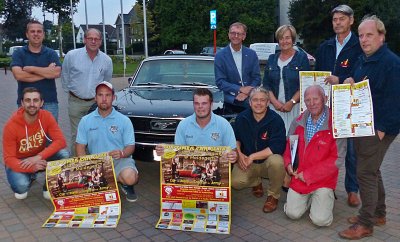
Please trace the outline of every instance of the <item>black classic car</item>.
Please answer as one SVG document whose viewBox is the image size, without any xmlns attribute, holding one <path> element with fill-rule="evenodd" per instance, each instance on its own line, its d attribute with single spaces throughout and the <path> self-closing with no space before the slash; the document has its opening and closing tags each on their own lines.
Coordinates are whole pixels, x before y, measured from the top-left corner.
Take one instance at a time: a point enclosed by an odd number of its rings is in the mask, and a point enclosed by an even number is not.
<svg viewBox="0 0 400 242">
<path fill-rule="evenodd" d="M 142 160 L 153 160 L 153 152 L 155 145 L 163 143 L 174 143 L 174 135 L 179 122 L 186 117 L 193 114 L 193 98 L 192 93 L 195 88 L 203 87 L 211 90 L 214 97 L 213 112 L 223 116 L 223 93 L 215 86 L 214 65 L 214 57 L 205 56 L 173 55 L 168 56 L 159 56 L 146 58 L 139 66 L 132 78 L 129 78 L 130 85 L 126 88 L 116 93 L 117 98 L 113 104 L 118 111 L 129 117 L 133 124 L 135 132 L 135 139 L 136 143 L 135 158 Z M 226 115 L 227 120 L 232 119 L 233 115 Z"/>
</svg>

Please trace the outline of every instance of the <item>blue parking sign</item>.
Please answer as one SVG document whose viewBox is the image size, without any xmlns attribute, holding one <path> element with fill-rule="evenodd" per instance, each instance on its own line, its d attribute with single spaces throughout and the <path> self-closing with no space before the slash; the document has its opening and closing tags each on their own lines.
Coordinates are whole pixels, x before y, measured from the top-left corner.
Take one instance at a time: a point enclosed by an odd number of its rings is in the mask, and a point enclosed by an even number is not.
<svg viewBox="0 0 400 242">
<path fill-rule="evenodd" d="M 216 10 L 210 10 L 210 28 L 212 29 L 216 29 L 217 25 L 217 15 Z"/>
</svg>

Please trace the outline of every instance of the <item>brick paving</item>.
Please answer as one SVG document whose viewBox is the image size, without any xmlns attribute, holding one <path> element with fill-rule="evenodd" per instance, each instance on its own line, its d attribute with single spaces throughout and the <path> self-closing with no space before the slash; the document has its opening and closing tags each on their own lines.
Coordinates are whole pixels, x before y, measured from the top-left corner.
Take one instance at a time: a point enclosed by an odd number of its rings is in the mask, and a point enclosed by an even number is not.
<svg viewBox="0 0 400 242">
<path fill-rule="evenodd" d="M 53 210 L 53 205 L 42 197 L 41 188 L 44 181 L 44 175 L 40 174 L 30 191 L 27 199 L 21 201 L 16 199 L 7 182 L 4 169 L 0 169 L 0 241 L 4 242 L 9 241 L 89 241 L 93 242 L 104 241 L 207 241 L 341 241 L 337 233 L 349 226 L 346 221 L 347 216 L 357 214 L 357 208 L 350 208 L 346 203 L 347 195 L 344 188 L 344 166 L 341 170 L 336 194 L 338 198 L 335 204 L 334 213 L 334 220 L 331 226 L 327 228 L 318 228 L 310 223 L 307 215 L 303 216 L 300 220 L 294 221 L 287 218 L 283 211 L 283 204 L 286 198 L 285 193 L 281 196 L 278 210 L 270 214 L 264 214 L 261 209 L 266 198 L 256 199 L 250 195 L 250 190 L 233 191 L 232 204 L 232 222 L 230 235 L 205 234 L 167 230 L 159 230 L 154 228 L 159 216 L 159 162 L 136 162 L 141 175 L 140 182 L 136 188 L 139 198 L 136 203 L 129 203 L 122 199 L 122 214 L 118 227 L 114 229 L 73 229 L 57 228 L 49 229 L 41 228 L 42 223 L 46 220 Z M 375 227 L 373 237 L 363 239 L 363 241 L 400 241 L 400 174 L 400 140 L 398 136 L 387 153 L 382 168 L 387 197 L 387 225 L 380 227 Z M 1 132 L 6 121 L 16 108 L 16 83 L 10 71 L 6 76 L 2 70 L 0 76 L 0 120 Z M 62 91 L 60 81 L 57 79 L 58 93 L 60 107 L 59 122 L 68 141 L 70 140 L 70 131 L 67 107 L 67 95 Z M 127 78 L 116 78 L 112 80 L 117 90 L 127 85 Z M 0 151 L 2 155 L 2 145 Z"/>
</svg>

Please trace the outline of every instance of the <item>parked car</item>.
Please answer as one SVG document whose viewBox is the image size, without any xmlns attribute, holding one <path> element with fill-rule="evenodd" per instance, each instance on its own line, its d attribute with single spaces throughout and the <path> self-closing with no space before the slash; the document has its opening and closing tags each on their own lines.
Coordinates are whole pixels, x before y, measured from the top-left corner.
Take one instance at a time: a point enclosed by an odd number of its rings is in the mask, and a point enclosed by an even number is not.
<svg viewBox="0 0 400 242">
<path fill-rule="evenodd" d="M 178 50 L 174 49 L 175 50 L 166 50 L 164 53 L 164 55 L 185 55 L 186 53 L 186 52 L 182 50 Z"/>
<path fill-rule="evenodd" d="M 62 53 L 62 55 L 60 55 L 61 53 L 59 49 L 55 50 L 56 54 L 57 52 L 58 57 L 64 57 L 65 55 L 65 53 Z"/>
<path fill-rule="evenodd" d="M 256 53 L 261 64 L 266 64 L 266 63 L 268 59 L 271 54 L 277 53 L 281 50 L 278 43 L 255 43 L 250 45 L 250 48 L 254 50 Z M 310 66 L 314 68 L 316 59 L 310 54 L 300 47 L 296 45 L 295 44 L 294 49 L 304 52 L 306 54 L 309 61 Z"/>
<path fill-rule="evenodd" d="M 214 56 L 214 47 L 204 47 L 200 53 L 200 55 L 210 56 Z M 216 52 L 220 51 L 223 47 L 216 47 Z"/>
<path fill-rule="evenodd" d="M 22 46 L 12 46 L 8 49 L 10 50 L 7 52 L 7 56 L 12 56 L 14 51 L 19 48 L 24 47 Z"/>
<path fill-rule="evenodd" d="M 214 97 L 213 112 L 220 115 L 223 115 L 223 93 L 215 86 L 214 65 L 214 58 L 207 56 L 175 55 L 170 55 L 166 56 L 160 56 L 150 57 L 143 60 L 134 74 L 129 80 L 129 86 L 116 93 L 116 99 L 113 104 L 119 112 L 129 117 L 133 124 L 135 133 L 135 158 L 142 160 L 153 160 L 153 150 L 155 145 L 163 143 L 173 143 L 176 129 L 180 121 L 193 113 L 193 98 L 192 94 L 193 90 L 200 87 L 207 88 L 212 92 Z M 225 116 L 228 120 L 234 115 Z"/>
</svg>

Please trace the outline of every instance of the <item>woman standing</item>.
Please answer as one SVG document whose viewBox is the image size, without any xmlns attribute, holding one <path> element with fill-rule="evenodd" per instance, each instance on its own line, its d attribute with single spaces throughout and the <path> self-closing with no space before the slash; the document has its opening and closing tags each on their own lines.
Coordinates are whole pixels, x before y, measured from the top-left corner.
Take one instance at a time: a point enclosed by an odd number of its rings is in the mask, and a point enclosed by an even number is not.
<svg viewBox="0 0 400 242">
<path fill-rule="evenodd" d="M 295 28 L 290 25 L 282 25 L 277 30 L 274 37 L 278 40 L 281 51 L 280 52 L 269 56 L 268 63 L 265 69 L 263 85 L 269 92 L 270 98 L 270 107 L 278 113 L 282 118 L 285 124 L 286 131 L 287 133 L 293 119 L 299 115 L 299 106 L 300 94 L 299 89 L 300 85 L 299 80 L 299 71 L 306 71 L 310 70 L 309 62 L 306 54 L 293 48 L 297 36 Z"/>
</svg>

